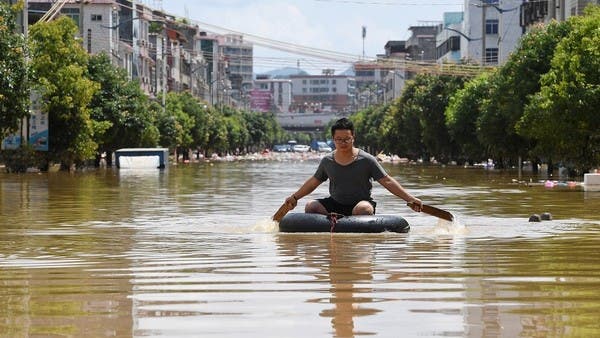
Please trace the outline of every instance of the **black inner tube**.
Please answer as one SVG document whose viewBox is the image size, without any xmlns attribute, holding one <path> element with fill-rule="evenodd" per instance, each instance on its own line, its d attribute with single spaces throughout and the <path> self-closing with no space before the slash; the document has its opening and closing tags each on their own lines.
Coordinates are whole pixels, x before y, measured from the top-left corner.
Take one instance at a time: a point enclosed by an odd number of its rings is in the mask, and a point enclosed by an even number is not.
<svg viewBox="0 0 600 338">
<path fill-rule="evenodd" d="M 358 215 L 338 217 L 334 220 L 326 215 L 302 213 L 289 213 L 279 222 L 279 228 L 280 232 L 326 232 L 349 233 L 371 233 L 390 232 L 405 233 L 409 231 L 410 227 L 407 221 L 402 217 L 395 215 Z"/>
</svg>

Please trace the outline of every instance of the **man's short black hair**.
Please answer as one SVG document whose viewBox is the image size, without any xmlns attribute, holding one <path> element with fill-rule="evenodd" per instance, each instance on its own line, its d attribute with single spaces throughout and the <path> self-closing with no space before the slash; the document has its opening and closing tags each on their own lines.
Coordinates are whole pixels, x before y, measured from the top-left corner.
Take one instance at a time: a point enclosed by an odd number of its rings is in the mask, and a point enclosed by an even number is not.
<svg viewBox="0 0 600 338">
<path fill-rule="evenodd" d="M 341 118 L 334 123 L 331 128 L 331 129 L 332 138 L 336 130 L 350 130 L 353 136 L 354 134 L 354 126 L 352 122 L 348 119 L 346 118 Z"/>
</svg>

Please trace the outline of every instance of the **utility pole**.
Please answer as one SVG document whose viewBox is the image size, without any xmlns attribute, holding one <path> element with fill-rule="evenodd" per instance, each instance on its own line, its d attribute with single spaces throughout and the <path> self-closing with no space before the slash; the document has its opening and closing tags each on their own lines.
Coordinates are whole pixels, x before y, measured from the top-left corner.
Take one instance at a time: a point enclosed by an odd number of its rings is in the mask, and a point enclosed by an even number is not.
<svg viewBox="0 0 600 338">
<path fill-rule="evenodd" d="M 482 7 L 482 43 L 481 58 L 481 62 L 482 66 L 485 66 L 487 60 L 486 59 L 486 10 L 488 5 L 486 4 L 482 4 L 481 9 Z"/>
<path fill-rule="evenodd" d="M 162 39 L 162 75 L 162 99 L 163 113 L 166 113 L 166 96 L 167 86 L 166 61 L 166 57 L 165 53 L 166 43 L 167 40 L 164 36 Z"/>
<path fill-rule="evenodd" d="M 365 58 L 365 47 L 366 29 L 367 28 L 366 26 L 362 26 L 362 51 L 363 61 Z"/>
</svg>

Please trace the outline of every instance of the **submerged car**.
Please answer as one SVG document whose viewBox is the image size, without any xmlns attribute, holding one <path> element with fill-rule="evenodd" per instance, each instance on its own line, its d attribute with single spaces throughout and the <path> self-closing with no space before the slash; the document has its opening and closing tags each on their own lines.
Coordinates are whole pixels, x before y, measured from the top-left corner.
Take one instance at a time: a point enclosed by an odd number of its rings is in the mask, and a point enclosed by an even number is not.
<svg viewBox="0 0 600 338">
<path fill-rule="evenodd" d="M 331 152 L 332 150 L 332 148 L 325 142 L 317 142 L 316 147 L 316 151 L 321 152 Z"/>
<path fill-rule="evenodd" d="M 310 149 L 309 145 L 297 144 L 292 147 L 292 148 L 294 152 L 308 152 Z"/>
<path fill-rule="evenodd" d="M 289 152 L 290 150 L 290 146 L 286 144 L 278 144 L 273 146 L 273 151 L 278 152 Z"/>
</svg>

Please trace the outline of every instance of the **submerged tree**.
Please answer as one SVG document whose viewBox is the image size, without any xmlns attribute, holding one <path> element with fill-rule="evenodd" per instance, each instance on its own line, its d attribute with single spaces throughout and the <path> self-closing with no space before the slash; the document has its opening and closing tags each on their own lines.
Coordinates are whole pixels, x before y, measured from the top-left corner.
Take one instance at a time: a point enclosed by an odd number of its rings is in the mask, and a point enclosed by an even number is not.
<svg viewBox="0 0 600 338">
<path fill-rule="evenodd" d="M 88 65 L 89 77 L 100 85 L 100 90 L 95 93 L 91 102 L 91 116 L 97 125 L 102 125 L 104 129 L 95 128 L 96 132 L 94 138 L 98 145 L 98 151 L 111 153 L 120 148 L 137 147 L 153 147 L 158 145 L 158 130 L 155 125 L 157 110 L 151 108 L 149 98 L 142 90 L 138 82 L 129 80 L 124 70 L 111 64 L 110 59 L 104 52 L 91 57 Z"/>
<path fill-rule="evenodd" d="M 419 117 L 421 112 L 420 106 L 413 104 L 419 87 L 416 81 L 408 81 L 400 98 L 391 104 L 385 117 L 382 127 L 382 132 L 385 142 L 385 148 L 392 153 L 415 160 L 423 156 L 425 149 L 421 138 L 422 128 Z"/>
<path fill-rule="evenodd" d="M 532 134 L 526 133 L 518 133 L 516 126 L 524 113 L 525 106 L 530 102 L 530 97 L 540 91 L 540 78 L 550 70 L 550 66 L 557 44 L 570 32 L 570 24 L 566 22 L 553 22 L 545 26 L 536 27 L 530 32 L 524 36 L 515 50 L 504 65 L 490 78 L 490 92 L 481 110 L 480 125 L 482 133 L 480 138 L 486 147 L 492 151 L 491 155 L 514 163 L 517 158 L 533 155 L 531 151 L 536 141 Z"/>
<path fill-rule="evenodd" d="M 597 110 L 600 105 L 600 6 L 589 6 L 584 16 L 570 18 L 571 30 L 567 36 L 559 41 L 551 63 L 551 70 L 541 78 L 542 89 L 533 97 L 517 127 L 520 134 L 534 136 L 538 141 L 537 152 L 548 154 L 567 165 L 581 171 L 585 171 L 600 164 L 600 115 Z"/>
<path fill-rule="evenodd" d="M 10 133 L 15 131 L 19 128 L 19 124 L 23 118 L 28 116 L 29 93 L 28 88 L 26 57 L 25 42 L 22 34 L 16 32 L 16 25 L 15 16 L 17 8 L 0 1 L 0 141 Z"/>
<path fill-rule="evenodd" d="M 453 158 L 458 151 L 456 146 L 450 137 L 446 124 L 445 112 L 449 99 L 456 91 L 462 87 L 464 81 L 461 77 L 425 75 L 423 74 L 408 82 L 400 99 L 393 104 L 390 110 L 390 115 L 386 120 L 387 129 L 383 131 L 386 136 L 386 142 L 391 142 L 390 148 L 396 148 L 391 150 L 398 154 L 405 154 L 410 158 L 421 157 L 428 159 L 431 155 L 444 162 Z"/>
<path fill-rule="evenodd" d="M 88 56 L 77 39 L 78 28 L 74 21 L 68 17 L 64 16 L 54 21 L 37 23 L 30 28 L 30 34 L 33 80 L 37 89 L 41 94 L 43 103 L 42 108 L 48 113 L 49 133 L 49 145 L 48 160 L 59 162 L 68 167 L 91 158 L 95 155 L 97 145 L 94 141 L 94 125 L 90 115 L 90 110 L 89 106 L 93 96 L 99 86 L 93 81 L 89 79 L 87 70 Z"/>
<path fill-rule="evenodd" d="M 490 73 L 482 73 L 477 77 L 468 82 L 465 87 L 457 91 L 451 98 L 445 113 L 446 115 L 446 123 L 451 136 L 458 146 L 459 151 L 457 159 L 471 163 L 485 159 L 487 154 L 479 136 L 481 128 L 479 126 L 478 119 L 481 115 L 481 108 L 484 104 L 484 100 L 489 97 L 490 87 Z"/>
</svg>

